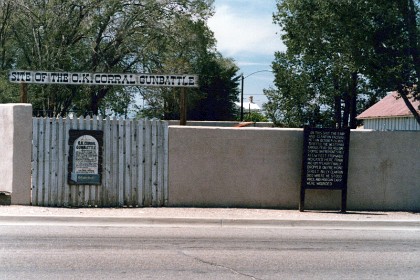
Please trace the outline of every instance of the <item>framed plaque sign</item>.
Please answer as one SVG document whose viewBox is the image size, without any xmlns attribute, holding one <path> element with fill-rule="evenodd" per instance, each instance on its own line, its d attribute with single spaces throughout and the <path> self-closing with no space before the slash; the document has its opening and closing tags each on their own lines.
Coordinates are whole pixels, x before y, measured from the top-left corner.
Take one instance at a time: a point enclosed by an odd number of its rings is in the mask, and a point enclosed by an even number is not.
<svg viewBox="0 0 420 280">
<path fill-rule="evenodd" d="M 304 127 L 304 141 L 302 167 L 300 204 L 299 208 L 302 212 L 304 209 L 305 189 L 319 189 L 342 190 L 342 212 L 346 212 L 347 182 L 349 149 L 350 129 L 340 129 L 318 128 Z"/>
<path fill-rule="evenodd" d="M 70 130 L 69 133 L 69 179 L 68 177 L 69 184 L 86 185 L 101 185 L 102 161 L 103 131 L 79 130 Z"/>
</svg>

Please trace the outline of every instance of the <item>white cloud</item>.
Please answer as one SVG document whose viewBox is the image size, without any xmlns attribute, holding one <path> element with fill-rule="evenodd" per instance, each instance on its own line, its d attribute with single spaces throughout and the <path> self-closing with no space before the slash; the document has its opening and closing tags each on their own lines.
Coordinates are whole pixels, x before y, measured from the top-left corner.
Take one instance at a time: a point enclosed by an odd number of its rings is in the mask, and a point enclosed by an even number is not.
<svg viewBox="0 0 420 280">
<path fill-rule="evenodd" d="M 267 62 L 257 62 L 245 61 L 239 60 L 241 61 L 236 61 L 236 63 L 237 65 L 242 67 L 251 66 L 255 66 L 266 67 L 270 65 L 271 64 L 267 64 Z"/>
<path fill-rule="evenodd" d="M 225 5 L 216 6 L 216 13 L 208 22 L 209 26 L 213 31 L 217 40 L 217 46 L 219 51 L 228 56 L 235 56 L 240 54 L 257 55 L 273 55 L 274 52 L 285 48 L 278 35 L 279 27 L 272 23 L 271 13 L 262 15 L 258 11 L 246 9 L 237 9 L 233 10 L 231 6 Z M 241 11 L 246 13 L 241 15 Z"/>
</svg>

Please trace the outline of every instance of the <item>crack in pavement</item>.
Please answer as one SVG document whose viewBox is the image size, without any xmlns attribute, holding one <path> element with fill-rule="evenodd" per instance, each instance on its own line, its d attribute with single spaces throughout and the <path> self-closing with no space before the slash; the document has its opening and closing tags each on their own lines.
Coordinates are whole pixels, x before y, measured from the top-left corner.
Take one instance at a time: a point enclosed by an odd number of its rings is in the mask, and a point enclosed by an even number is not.
<svg viewBox="0 0 420 280">
<path fill-rule="evenodd" d="M 248 277 L 251 279 L 258 280 L 262 280 L 251 275 L 244 273 L 241 272 L 229 267 L 223 265 L 208 261 L 202 259 L 196 256 L 187 254 L 186 252 L 182 251 L 180 251 L 181 254 L 185 256 L 193 259 L 201 263 L 212 266 L 225 269 L 226 270 L 228 270 L 235 274 L 243 276 Z"/>
</svg>

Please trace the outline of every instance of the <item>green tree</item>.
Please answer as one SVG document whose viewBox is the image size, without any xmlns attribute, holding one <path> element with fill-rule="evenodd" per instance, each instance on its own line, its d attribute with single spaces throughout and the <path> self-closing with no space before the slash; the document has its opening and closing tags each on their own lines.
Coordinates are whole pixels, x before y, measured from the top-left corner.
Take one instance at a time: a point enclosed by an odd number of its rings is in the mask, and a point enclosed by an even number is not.
<svg viewBox="0 0 420 280">
<path fill-rule="evenodd" d="M 244 122 L 268 122 L 268 118 L 266 116 L 259 112 L 249 112 L 244 114 Z M 239 120 L 238 118 L 237 120 Z"/>
<path fill-rule="evenodd" d="M 202 56 L 195 71 L 200 76 L 199 89 L 186 89 L 187 93 L 187 115 L 189 120 L 205 120 L 209 121 L 214 120 L 234 120 L 237 113 L 235 103 L 238 99 L 238 79 L 235 78 L 238 68 L 231 59 L 223 58 L 220 54 L 211 52 Z M 140 110 L 139 117 L 154 117 L 164 119 L 179 119 L 179 110 L 180 106 L 179 101 L 180 89 L 152 89 L 147 90 L 142 93 L 147 103 L 145 107 Z"/>
<path fill-rule="evenodd" d="M 322 75 L 314 72 L 314 67 L 308 67 L 308 64 L 302 62 L 299 58 L 291 56 L 285 53 L 275 53 L 276 60 L 273 63 L 273 71 L 275 74 L 275 85 L 277 89 L 273 89 L 265 90 L 264 92 L 269 101 L 263 106 L 271 120 L 278 126 L 297 127 L 304 125 L 320 126 L 331 125 L 327 117 L 332 113 L 328 106 L 332 102 L 328 96 L 321 96 L 323 90 L 332 90 L 328 80 L 324 78 L 321 80 Z"/>
<path fill-rule="evenodd" d="M 14 7 L 11 2 L 7 1 L 0 1 L 0 103 L 16 102 L 19 101 L 18 96 L 18 86 L 9 84 L 7 80 L 7 73 L 14 63 L 15 52 L 16 48 L 12 39 L 13 35 L 13 21 Z"/>
<path fill-rule="evenodd" d="M 417 0 L 403 0 L 399 1 L 382 1 L 378 11 L 381 14 L 372 17 L 372 37 L 373 51 L 368 63 L 367 72 L 373 85 L 391 91 L 397 91 L 420 125 L 420 117 L 416 109 L 420 110 L 420 108 L 414 108 L 410 100 L 420 100 L 418 84 L 420 80 L 420 59 L 419 55 L 420 47 L 419 43 L 420 27 L 420 2 Z"/>
<path fill-rule="evenodd" d="M 236 112 L 234 103 L 237 99 L 238 93 L 238 81 L 234 79 L 238 68 L 231 59 L 224 58 L 216 51 L 214 36 L 204 20 L 177 19 L 172 26 L 186 34 L 192 34 L 192 36 L 180 37 L 165 37 L 165 43 L 159 51 L 165 59 L 158 69 L 160 72 L 183 73 L 188 72 L 198 74 L 200 78 L 198 89 L 187 89 L 187 113 L 188 119 L 195 120 L 232 120 Z M 141 93 L 147 104 L 140 112 L 139 116 L 156 117 L 166 119 L 179 119 L 179 103 L 180 89 L 144 89 Z"/>
<path fill-rule="evenodd" d="M 214 39 L 209 31 L 203 32 L 207 18 L 213 13 L 212 0 L 165 0 L 161 1 L 111 0 L 102 1 L 96 0 L 81 1 L 77 0 L 62 1 L 58 0 L 41 1 L 17 0 L 6 0 L 1 2 L 13 6 L 13 37 L 8 39 L 15 48 L 12 67 L 20 69 L 87 72 L 125 72 L 184 73 L 194 70 L 195 60 L 198 60 L 197 53 L 201 53 L 203 48 L 207 50 L 212 48 Z M 90 113 L 96 114 L 100 111 L 104 113 L 111 109 L 118 114 L 126 114 L 128 105 L 132 103 L 138 89 L 132 88 L 97 86 L 86 87 L 78 86 L 31 85 L 29 89 L 30 101 L 36 110 L 49 111 L 53 115 L 63 115 L 71 109 L 83 114 Z M 140 89 L 141 92 L 153 92 L 153 90 Z"/>
<path fill-rule="evenodd" d="M 365 104 L 372 104 L 389 89 L 407 88 L 410 92 L 414 91 L 416 67 L 415 59 L 418 48 L 414 35 L 418 33 L 418 28 L 413 28 L 413 15 L 417 15 L 418 7 L 412 0 L 395 1 L 329 0 L 278 0 L 277 5 L 278 10 L 274 17 L 274 21 L 279 24 L 284 32 L 283 39 L 288 48 L 286 53 L 276 55 L 276 59 L 273 63 L 273 68 L 276 73 L 276 83 L 282 102 L 290 96 L 301 101 L 317 116 L 316 112 L 320 111 L 332 116 L 336 127 L 356 127 L 356 113 L 363 108 Z M 282 115 L 295 115 L 300 126 L 309 122 L 302 117 L 302 103 L 297 102 L 277 109 L 282 111 Z M 387 48 L 392 55 L 387 54 L 389 58 L 384 61 L 380 46 L 391 46 Z M 270 109 L 274 110 L 275 100 L 269 97 Z M 320 125 L 328 125 L 328 118 L 324 118 Z M 298 97 L 299 93 L 310 98 L 304 100 Z M 404 15 L 411 15 L 411 21 L 407 22 Z M 287 86 L 281 79 L 285 78 L 290 82 Z M 394 38 L 391 45 L 385 41 Z M 292 83 L 295 87 L 299 82 L 299 90 L 293 88 Z M 412 73 L 410 77 L 403 72 Z M 400 36 L 393 37 L 396 33 Z M 402 7 L 408 7 L 405 11 Z"/>
<path fill-rule="evenodd" d="M 237 113 L 235 102 L 238 101 L 239 92 L 238 90 L 239 82 L 237 78 L 236 79 L 238 68 L 231 59 L 226 59 L 217 54 L 209 56 L 206 60 L 202 61 L 201 63 L 199 72 L 202 78 L 200 80 L 200 94 L 199 99 L 195 101 L 188 113 L 188 118 L 195 120 L 222 121 L 234 120 Z"/>
</svg>

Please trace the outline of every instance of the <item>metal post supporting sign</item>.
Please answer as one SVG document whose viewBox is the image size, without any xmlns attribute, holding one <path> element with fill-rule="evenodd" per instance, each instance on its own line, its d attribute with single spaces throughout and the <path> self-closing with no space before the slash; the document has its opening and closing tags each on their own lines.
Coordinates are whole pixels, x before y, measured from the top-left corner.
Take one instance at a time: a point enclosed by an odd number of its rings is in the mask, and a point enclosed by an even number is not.
<svg viewBox="0 0 420 280">
<path fill-rule="evenodd" d="M 306 189 L 317 189 L 342 190 L 341 212 L 346 212 L 347 196 L 347 188 L 348 166 L 349 151 L 350 129 L 338 129 L 318 128 L 304 127 L 304 138 L 301 181 L 300 200 L 299 210 L 304 212 L 305 192 Z"/>
</svg>

